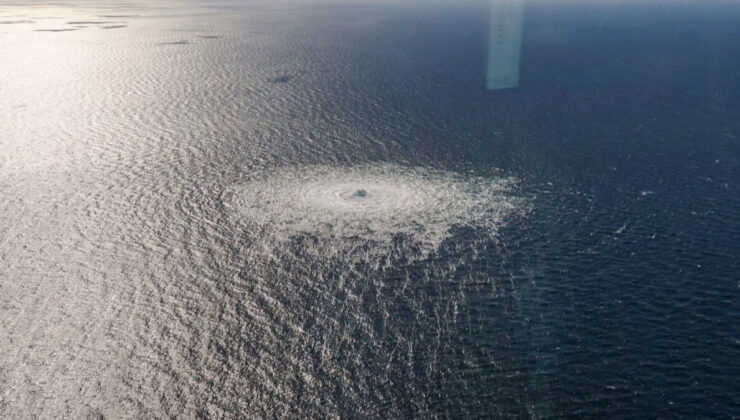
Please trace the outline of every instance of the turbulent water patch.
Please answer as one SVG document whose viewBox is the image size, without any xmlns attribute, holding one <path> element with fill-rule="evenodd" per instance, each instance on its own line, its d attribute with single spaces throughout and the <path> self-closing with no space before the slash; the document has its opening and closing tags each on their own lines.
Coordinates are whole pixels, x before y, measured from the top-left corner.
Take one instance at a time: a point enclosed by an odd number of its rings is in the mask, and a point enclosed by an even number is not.
<svg viewBox="0 0 740 420">
<path fill-rule="evenodd" d="M 254 179 L 235 188 L 229 205 L 245 222 L 277 235 L 289 236 L 304 233 L 332 238 L 359 238 L 379 242 L 388 242 L 399 236 L 408 237 L 426 249 L 433 249 L 449 236 L 455 227 L 471 227 L 493 233 L 512 215 L 524 209 L 524 200 L 515 194 L 515 182 L 514 178 L 473 176 L 424 168 L 380 164 L 354 167 L 310 166 L 284 168 Z"/>
<path fill-rule="evenodd" d="M 300 165 L 266 170 L 229 189 L 221 200 L 239 238 L 233 253 L 242 268 L 233 277 L 234 290 L 227 295 L 238 296 L 239 325 L 228 328 L 255 332 L 243 345 L 249 353 L 269 355 L 258 363 L 241 363 L 241 377 L 280 391 L 263 412 L 290 406 L 291 393 L 298 390 L 306 417 L 390 418 L 413 417 L 405 412 L 432 413 L 441 411 L 436 395 L 448 395 L 462 385 L 490 383 L 512 365 L 507 363 L 511 317 L 500 308 L 511 308 L 511 298 L 520 282 L 510 276 L 513 268 L 499 245 L 508 239 L 498 233 L 504 224 L 513 223 L 527 210 L 529 200 L 523 197 L 514 178 L 489 173 L 485 176 L 388 164 L 354 166 Z M 479 366 L 484 359 L 487 369 L 472 368 L 470 378 L 458 373 L 456 365 Z M 486 322 L 478 322 L 477 302 L 485 302 Z M 464 353 L 478 337 L 484 337 L 474 352 Z M 337 394 L 337 398 L 325 404 L 321 396 Z M 519 383 L 506 383 L 508 388 L 519 388 Z M 472 328 L 480 333 L 471 338 Z"/>
</svg>

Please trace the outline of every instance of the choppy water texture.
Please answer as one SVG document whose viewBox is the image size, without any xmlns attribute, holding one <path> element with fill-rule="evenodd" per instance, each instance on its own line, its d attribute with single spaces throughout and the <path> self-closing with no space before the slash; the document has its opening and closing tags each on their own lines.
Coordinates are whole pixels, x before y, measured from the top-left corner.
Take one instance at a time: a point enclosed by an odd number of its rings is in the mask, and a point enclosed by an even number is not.
<svg viewBox="0 0 740 420">
<path fill-rule="evenodd" d="M 732 418 L 740 416 L 740 257 L 740 57 L 740 6 L 729 2 L 526 2 L 519 89 L 490 92 L 485 85 L 489 12 L 483 2 L 349 2 L 114 3 L 58 1 L 51 4 L 16 2 L 0 4 L 0 418 L 158 418 L 639 417 Z"/>
<path fill-rule="evenodd" d="M 298 166 L 269 172 L 260 179 L 242 185 L 235 189 L 230 207 L 241 214 L 247 223 L 253 223 L 256 229 L 269 232 L 275 236 L 305 233 L 329 237 L 338 243 L 347 238 L 356 238 L 376 242 L 389 242 L 394 236 L 403 235 L 432 250 L 451 234 L 453 227 L 466 227 L 486 229 L 493 235 L 507 216 L 516 211 L 523 213 L 525 204 L 511 195 L 513 180 L 500 177 L 488 178 L 469 176 L 420 168 L 408 168 L 378 164 L 355 168 Z"/>
</svg>

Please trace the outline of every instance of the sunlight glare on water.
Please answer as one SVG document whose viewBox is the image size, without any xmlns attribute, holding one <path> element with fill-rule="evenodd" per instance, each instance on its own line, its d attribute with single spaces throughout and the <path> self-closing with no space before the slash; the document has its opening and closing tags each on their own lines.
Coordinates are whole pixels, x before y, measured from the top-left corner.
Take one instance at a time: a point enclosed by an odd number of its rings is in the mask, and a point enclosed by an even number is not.
<svg viewBox="0 0 740 420">
<path fill-rule="evenodd" d="M 725 1 L 371 0 L 254 0 L 110 2 L 89 0 L 0 1 L 0 418 L 258 418 L 738 418 L 740 225 L 740 3 Z"/>
</svg>

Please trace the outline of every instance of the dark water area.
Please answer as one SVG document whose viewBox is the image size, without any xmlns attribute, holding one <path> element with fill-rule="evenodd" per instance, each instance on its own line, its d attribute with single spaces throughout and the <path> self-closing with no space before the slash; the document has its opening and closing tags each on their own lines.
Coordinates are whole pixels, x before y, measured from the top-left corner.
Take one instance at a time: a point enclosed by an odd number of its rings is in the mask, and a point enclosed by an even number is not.
<svg viewBox="0 0 740 420">
<path fill-rule="evenodd" d="M 105 4 L 82 2 L 0 4 L 0 405 L 0 418 L 513 418 L 740 418 L 740 21 L 740 2 L 525 2 L 518 88 L 486 90 L 490 13 L 486 2 L 244 2 Z"/>
</svg>

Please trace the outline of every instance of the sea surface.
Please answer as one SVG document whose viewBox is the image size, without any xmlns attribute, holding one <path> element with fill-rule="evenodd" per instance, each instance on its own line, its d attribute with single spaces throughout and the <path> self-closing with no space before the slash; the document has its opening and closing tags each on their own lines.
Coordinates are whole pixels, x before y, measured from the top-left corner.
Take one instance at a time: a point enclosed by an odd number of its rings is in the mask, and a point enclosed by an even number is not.
<svg viewBox="0 0 740 420">
<path fill-rule="evenodd" d="M 427 0 L 170 2 L 24 1 L 0 2 L 0 418 L 740 418 L 740 3 L 729 1 L 527 1 L 523 9 L 519 87 L 488 91 L 486 71 L 491 15 L 488 2 Z"/>
</svg>

